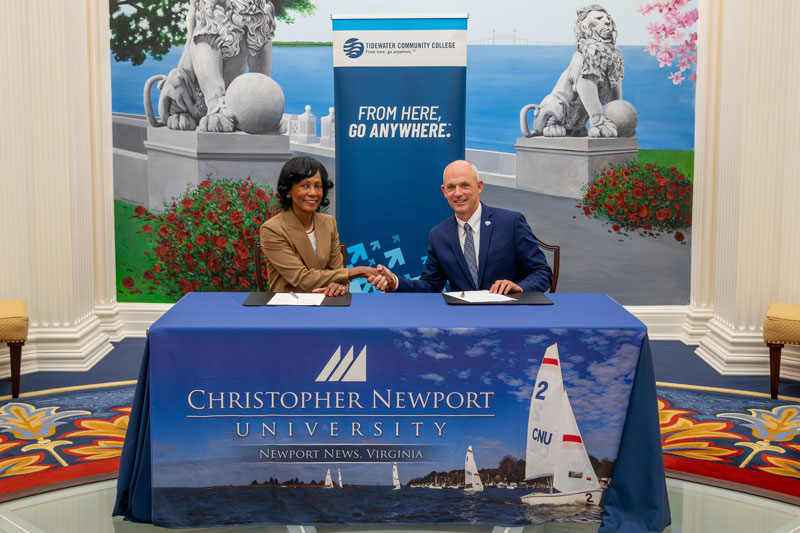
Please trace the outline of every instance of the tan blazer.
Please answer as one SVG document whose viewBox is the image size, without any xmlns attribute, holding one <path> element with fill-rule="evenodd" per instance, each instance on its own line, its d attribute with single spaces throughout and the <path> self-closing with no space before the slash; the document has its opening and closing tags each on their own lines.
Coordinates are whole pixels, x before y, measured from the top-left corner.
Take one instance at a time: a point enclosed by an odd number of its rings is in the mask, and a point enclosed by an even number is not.
<svg viewBox="0 0 800 533">
<path fill-rule="evenodd" d="M 318 251 L 315 253 L 304 227 L 291 209 L 282 212 L 266 221 L 260 228 L 260 243 L 266 258 L 270 292 L 310 292 L 314 289 L 325 287 L 332 282 L 348 284 L 348 271 L 344 266 L 339 244 L 338 233 L 335 219 L 330 215 L 314 212 L 313 221 Z"/>
</svg>

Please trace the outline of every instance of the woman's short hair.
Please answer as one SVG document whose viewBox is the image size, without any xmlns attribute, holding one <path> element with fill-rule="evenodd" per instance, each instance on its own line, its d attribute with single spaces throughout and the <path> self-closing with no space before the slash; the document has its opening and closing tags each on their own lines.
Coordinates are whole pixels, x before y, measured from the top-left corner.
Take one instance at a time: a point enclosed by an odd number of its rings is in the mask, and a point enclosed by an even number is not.
<svg viewBox="0 0 800 533">
<path fill-rule="evenodd" d="M 290 191 L 293 186 L 305 179 L 314 176 L 318 171 L 322 180 L 323 192 L 322 199 L 320 203 L 320 207 L 328 206 L 330 202 L 327 197 L 329 191 L 333 186 L 333 182 L 329 180 L 327 171 L 323 165 L 315 159 L 308 157 L 295 157 L 286 162 L 281 169 L 277 186 L 277 191 L 280 203 L 283 210 L 287 210 L 291 208 L 292 204 L 292 200 L 289 196 Z"/>
</svg>

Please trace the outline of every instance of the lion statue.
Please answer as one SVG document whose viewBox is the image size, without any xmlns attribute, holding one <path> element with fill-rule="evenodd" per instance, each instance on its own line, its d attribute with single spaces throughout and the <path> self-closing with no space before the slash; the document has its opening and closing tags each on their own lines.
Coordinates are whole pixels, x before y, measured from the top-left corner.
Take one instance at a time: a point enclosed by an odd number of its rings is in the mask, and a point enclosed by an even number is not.
<svg viewBox="0 0 800 533">
<path fill-rule="evenodd" d="M 178 130 L 193 130 L 198 127 L 201 131 L 216 132 L 233 132 L 237 121 L 225 104 L 226 89 L 235 78 L 247 71 L 270 75 L 272 42 L 276 26 L 274 5 L 268 0 L 191 0 L 187 18 L 187 39 L 178 66 L 167 75 L 152 76 L 146 83 L 144 90 L 144 107 L 149 124 L 154 127 L 165 126 Z M 152 86 L 156 81 L 161 92 L 158 104 L 159 118 L 154 117 L 150 94 Z"/>
<path fill-rule="evenodd" d="M 624 75 L 623 57 L 616 46 L 617 31 L 614 21 L 601 5 L 592 4 L 577 11 L 577 18 L 574 30 L 576 37 L 577 50 L 573 55 L 569 65 L 559 78 L 551 93 L 546 96 L 539 105 L 530 104 L 521 109 L 520 122 L 522 133 L 525 137 L 542 135 L 546 137 L 583 137 L 587 135 L 591 137 L 617 137 L 617 127 L 603 114 L 603 105 L 610 101 L 622 99 L 622 79 Z M 528 129 L 527 112 L 534 108 L 533 132 Z M 588 133 L 586 126 L 587 118 L 589 122 Z"/>
</svg>

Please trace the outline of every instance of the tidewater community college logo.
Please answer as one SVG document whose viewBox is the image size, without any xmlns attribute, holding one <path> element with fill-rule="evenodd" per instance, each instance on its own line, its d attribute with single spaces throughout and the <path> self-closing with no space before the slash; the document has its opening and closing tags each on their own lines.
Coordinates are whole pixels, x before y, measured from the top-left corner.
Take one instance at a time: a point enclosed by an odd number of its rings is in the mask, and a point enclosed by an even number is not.
<svg viewBox="0 0 800 533">
<path fill-rule="evenodd" d="M 331 357 L 315 380 L 317 382 L 333 382 L 337 381 L 348 382 L 366 382 L 366 370 L 367 348 L 368 347 L 364 346 L 354 361 L 354 347 L 351 346 L 344 357 L 341 356 L 341 346 L 339 346 Z"/>
<path fill-rule="evenodd" d="M 364 44 L 354 37 L 346 40 L 343 46 L 343 50 L 345 54 L 351 59 L 355 59 L 359 57 L 363 54 L 364 50 Z"/>
</svg>

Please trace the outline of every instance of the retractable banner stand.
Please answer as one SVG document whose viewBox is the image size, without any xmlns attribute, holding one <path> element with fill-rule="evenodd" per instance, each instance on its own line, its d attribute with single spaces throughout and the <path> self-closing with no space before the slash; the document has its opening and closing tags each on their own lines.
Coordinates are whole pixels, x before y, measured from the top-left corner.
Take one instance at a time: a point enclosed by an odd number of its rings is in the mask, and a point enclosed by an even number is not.
<svg viewBox="0 0 800 533">
<path fill-rule="evenodd" d="M 340 239 L 347 244 L 349 265 L 385 265 L 398 275 L 419 277 L 424 263 L 429 229 L 453 214 L 440 190 L 443 168 L 453 160 L 465 158 L 466 39 L 467 15 L 420 16 L 333 16 L 333 52 L 336 126 L 336 209 Z M 373 290 L 362 279 L 351 285 L 353 293 Z"/>
</svg>

